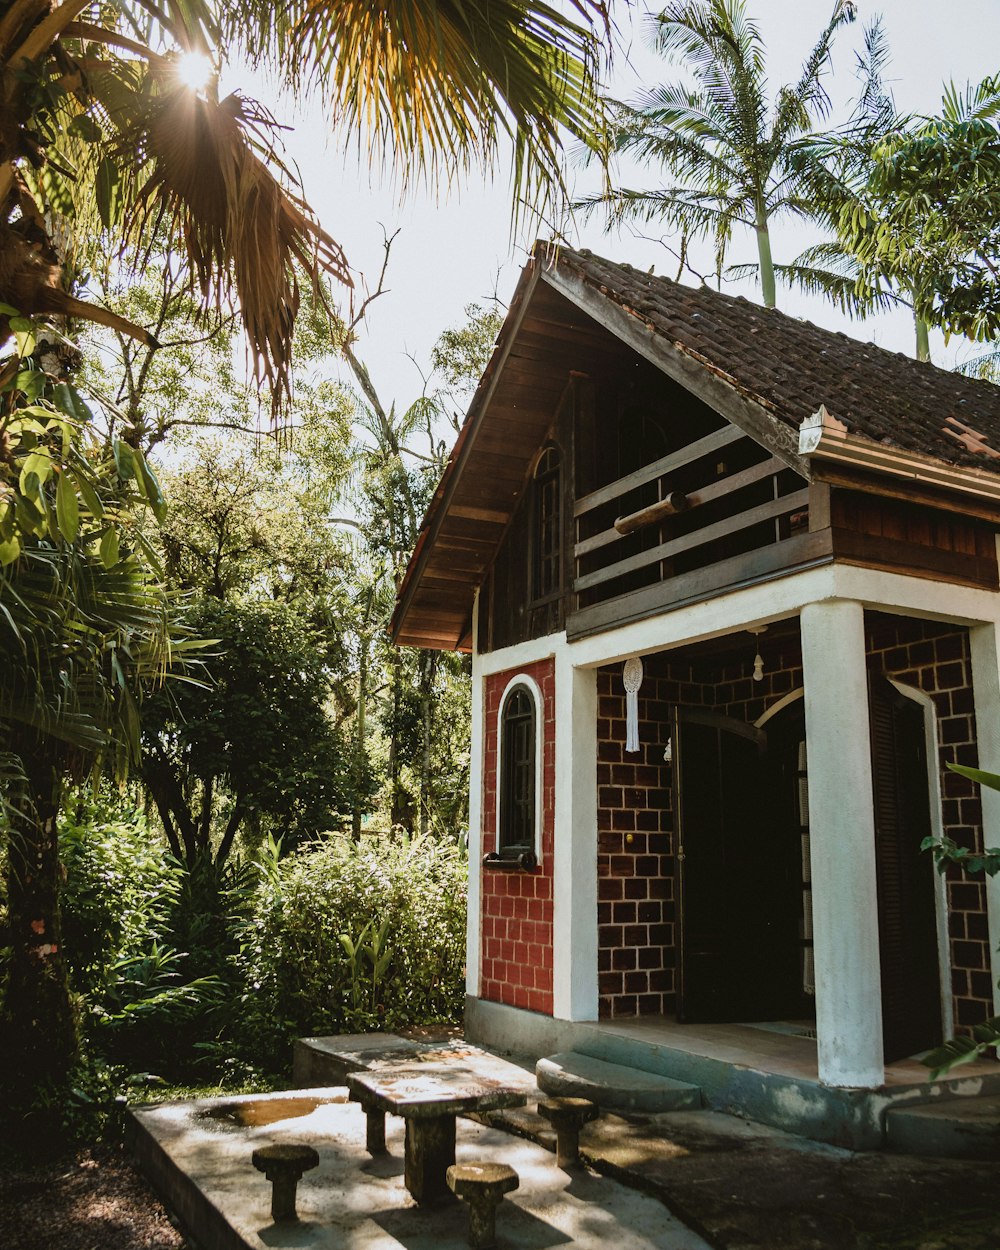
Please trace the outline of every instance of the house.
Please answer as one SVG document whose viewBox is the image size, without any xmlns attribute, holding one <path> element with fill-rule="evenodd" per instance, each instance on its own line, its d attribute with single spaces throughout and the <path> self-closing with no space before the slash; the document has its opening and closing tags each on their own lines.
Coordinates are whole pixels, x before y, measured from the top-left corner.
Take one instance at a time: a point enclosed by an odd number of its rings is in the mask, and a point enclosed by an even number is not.
<svg viewBox="0 0 1000 1250">
<path fill-rule="evenodd" d="M 392 629 L 399 644 L 471 651 L 473 684 L 467 1028 L 471 1037 L 536 1053 L 572 1049 L 702 1081 L 708 1100 L 785 1124 L 794 1103 L 799 1130 L 854 1145 L 878 1145 L 886 1102 L 960 1092 L 958 1084 L 930 1085 L 912 1057 L 999 1011 L 1000 881 L 937 875 L 922 840 L 945 836 L 964 846 L 1000 845 L 1000 793 L 983 792 L 944 766 L 953 761 L 1000 771 L 1000 390 L 706 288 L 695 289 L 584 253 L 539 243 L 524 271 L 490 362 L 430 509 L 398 598 Z M 995 1063 L 965 1070 L 977 1090 L 996 1080 Z"/>
</svg>

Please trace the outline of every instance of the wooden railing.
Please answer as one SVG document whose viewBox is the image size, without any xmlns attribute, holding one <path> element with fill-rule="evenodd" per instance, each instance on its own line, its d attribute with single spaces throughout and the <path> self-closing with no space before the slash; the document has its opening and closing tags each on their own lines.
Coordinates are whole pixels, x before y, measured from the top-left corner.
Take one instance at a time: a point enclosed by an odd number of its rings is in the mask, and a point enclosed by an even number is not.
<svg viewBox="0 0 1000 1250">
<path fill-rule="evenodd" d="M 803 478 L 729 424 L 577 500 L 574 507 L 576 526 L 574 590 L 578 606 L 597 603 L 682 571 L 774 543 L 804 527 L 809 493 Z M 733 468 L 718 459 L 724 451 Z"/>
</svg>

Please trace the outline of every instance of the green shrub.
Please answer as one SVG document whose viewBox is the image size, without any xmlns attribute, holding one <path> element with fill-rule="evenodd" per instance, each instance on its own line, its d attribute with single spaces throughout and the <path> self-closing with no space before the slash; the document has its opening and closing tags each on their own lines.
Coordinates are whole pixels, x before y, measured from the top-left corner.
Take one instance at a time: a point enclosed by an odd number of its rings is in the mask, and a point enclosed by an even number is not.
<svg viewBox="0 0 1000 1250">
<path fill-rule="evenodd" d="M 464 999 L 465 926 L 467 866 L 465 852 L 451 842 L 401 836 L 356 842 L 337 834 L 281 860 L 273 856 L 262 862 L 238 961 L 246 988 L 238 1031 L 253 1059 L 266 1065 L 287 1062 L 293 1037 L 459 1021 Z"/>
</svg>

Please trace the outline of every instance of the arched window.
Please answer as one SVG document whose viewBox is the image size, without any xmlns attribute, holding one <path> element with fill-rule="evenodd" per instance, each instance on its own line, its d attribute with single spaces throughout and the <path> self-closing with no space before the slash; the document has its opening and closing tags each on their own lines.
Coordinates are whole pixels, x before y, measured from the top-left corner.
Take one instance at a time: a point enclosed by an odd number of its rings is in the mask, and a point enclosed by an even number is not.
<svg viewBox="0 0 1000 1250">
<path fill-rule="evenodd" d="M 544 449 L 535 469 L 534 480 L 534 534 L 532 570 L 532 598 L 537 600 L 556 593 L 561 587 L 561 555 L 562 537 L 561 514 L 561 458 L 559 449 L 550 443 Z"/>
<path fill-rule="evenodd" d="M 500 858 L 509 859 L 535 858 L 537 854 L 540 743 L 538 729 L 538 693 L 533 684 L 522 678 L 513 681 L 505 693 L 499 714 L 498 823 L 497 852 Z"/>
</svg>

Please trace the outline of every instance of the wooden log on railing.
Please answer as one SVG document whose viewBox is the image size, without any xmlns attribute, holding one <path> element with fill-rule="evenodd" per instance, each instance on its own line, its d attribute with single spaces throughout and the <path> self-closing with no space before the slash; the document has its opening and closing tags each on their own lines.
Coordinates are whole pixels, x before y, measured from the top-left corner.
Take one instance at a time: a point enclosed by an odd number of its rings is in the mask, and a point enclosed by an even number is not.
<svg viewBox="0 0 1000 1250">
<path fill-rule="evenodd" d="M 613 527 L 620 535 L 626 535 L 645 527 L 659 522 L 686 509 L 698 501 L 677 490 L 672 490 L 662 499 L 651 505 L 616 519 Z"/>
</svg>

